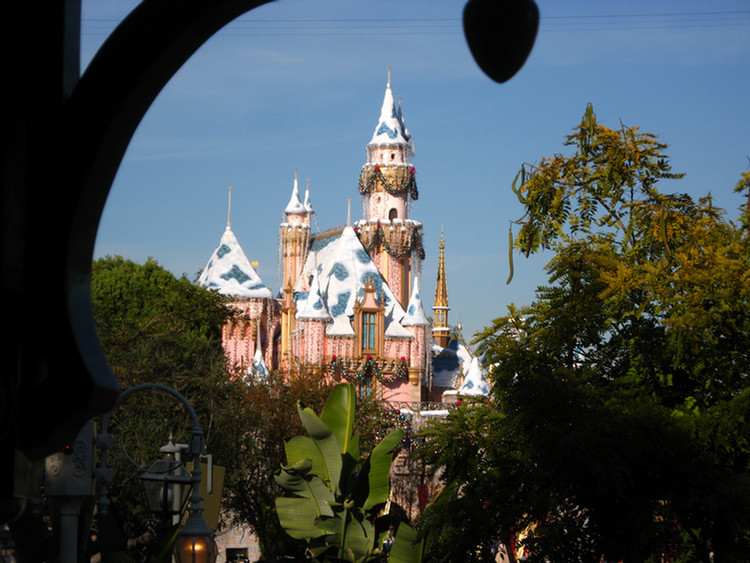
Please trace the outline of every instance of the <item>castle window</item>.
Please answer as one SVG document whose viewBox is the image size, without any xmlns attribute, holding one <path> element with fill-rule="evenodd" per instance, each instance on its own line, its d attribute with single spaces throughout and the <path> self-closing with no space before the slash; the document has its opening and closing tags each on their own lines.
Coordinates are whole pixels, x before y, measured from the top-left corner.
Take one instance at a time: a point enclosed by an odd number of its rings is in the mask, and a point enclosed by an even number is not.
<svg viewBox="0 0 750 563">
<path fill-rule="evenodd" d="M 393 221 L 393 220 L 398 218 L 398 210 L 394 208 L 391 208 L 389 212 L 389 220 Z"/>
<path fill-rule="evenodd" d="M 373 379 L 371 375 L 366 375 L 361 379 L 357 388 L 357 394 L 360 399 L 364 399 L 368 398 L 372 396 L 372 379 Z"/>
<path fill-rule="evenodd" d="M 390 155 L 390 159 L 393 161 L 395 158 L 395 153 L 391 153 Z"/>
<path fill-rule="evenodd" d="M 363 290 L 362 299 L 357 299 L 354 306 L 354 326 L 356 337 L 356 349 L 362 359 L 370 355 L 375 359 L 382 358 L 384 343 L 385 307 L 383 297 L 377 300 L 375 287 L 373 281 L 367 281 Z"/>
<path fill-rule="evenodd" d="M 375 312 L 362 312 L 362 331 L 361 335 L 362 347 L 363 352 L 374 352 L 376 345 L 376 316 Z"/>
</svg>

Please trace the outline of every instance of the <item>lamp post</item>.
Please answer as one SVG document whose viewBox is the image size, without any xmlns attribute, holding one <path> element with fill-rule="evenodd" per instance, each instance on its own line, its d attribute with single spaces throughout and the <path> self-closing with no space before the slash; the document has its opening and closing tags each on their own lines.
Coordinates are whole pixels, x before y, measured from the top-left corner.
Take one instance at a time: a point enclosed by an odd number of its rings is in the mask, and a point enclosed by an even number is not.
<svg viewBox="0 0 750 563">
<path fill-rule="evenodd" d="M 177 457 L 180 452 L 180 447 L 175 445 L 170 434 L 169 443 L 159 449 L 164 456 L 152 464 L 139 478 L 142 481 L 150 511 L 160 515 L 163 527 L 166 527 L 169 517 L 175 518 L 181 513 L 186 489 L 190 482 L 190 477 L 183 464 Z"/>
<path fill-rule="evenodd" d="M 97 479 L 100 483 L 98 504 L 100 514 L 106 514 L 109 503 L 107 496 L 107 488 L 113 477 L 113 471 L 108 465 L 108 452 L 114 442 L 113 436 L 107 432 L 112 414 L 123 401 L 135 392 L 146 391 L 155 391 L 167 394 L 179 401 L 187 411 L 192 421 L 192 426 L 186 457 L 194 462 L 188 480 L 192 488 L 188 509 L 189 514 L 186 523 L 180 528 L 174 548 L 174 554 L 178 563 L 214 563 L 217 555 L 217 548 L 212 531 L 207 525 L 202 515 L 200 488 L 201 479 L 200 457 L 205 451 L 205 439 L 195 411 L 187 399 L 176 390 L 166 386 L 157 384 L 142 384 L 123 391 L 118 397 L 113 407 L 103 418 L 101 433 L 97 436 L 96 443 L 102 450 L 101 467 L 97 469 Z M 161 450 L 167 455 L 159 462 L 168 462 L 159 466 L 164 478 L 156 476 L 157 486 L 160 490 L 161 500 L 170 496 L 169 488 L 172 487 L 171 498 L 175 498 L 175 485 L 186 482 L 185 477 L 179 477 L 174 473 L 176 465 L 167 468 L 170 464 L 169 455 L 176 453 L 169 444 Z M 156 502 L 162 511 L 168 509 L 160 502 Z M 155 480 L 142 476 L 145 481 Z"/>
</svg>

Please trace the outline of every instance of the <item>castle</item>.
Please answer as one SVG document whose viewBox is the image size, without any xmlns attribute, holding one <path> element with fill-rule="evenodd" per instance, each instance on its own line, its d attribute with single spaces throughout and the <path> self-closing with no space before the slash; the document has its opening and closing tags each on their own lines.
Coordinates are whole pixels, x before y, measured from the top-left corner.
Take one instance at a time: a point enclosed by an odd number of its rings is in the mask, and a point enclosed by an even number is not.
<svg viewBox="0 0 750 563">
<path fill-rule="evenodd" d="M 366 146 L 366 160 L 359 177 L 359 191 L 362 198 L 363 218 L 352 224 L 349 212 L 345 226 L 312 233 L 309 183 L 302 198 L 296 169 L 291 196 L 279 229 L 281 288 L 276 295 L 264 284 L 243 251 L 231 229 L 231 190 L 230 212 L 224 234 L 199 279 L 199 284 L 232 297 L 232 305 L 242 314 L 223 327 L 223 343 L 230 362 L 244 370 L 248 377 L 263 377 L 269 370 L 291 375 L 303 371 L 356 382 L 360 391 L 390 402 L 438 401 L 461 390 L 470 395 L 486 394 L 489 390 L 478 362 L 458 336 L 452 337 L 448 323 L 448 300 L 442 235 L 432 324 L 425 315 L 420 287 L 420 261 L 425 257 L 422 223 L 409 217 L 410 203 L 418 198 L 413 143 L 391 88 L 390 71 L 378 122 L 370 142 Z"/>
</svg>

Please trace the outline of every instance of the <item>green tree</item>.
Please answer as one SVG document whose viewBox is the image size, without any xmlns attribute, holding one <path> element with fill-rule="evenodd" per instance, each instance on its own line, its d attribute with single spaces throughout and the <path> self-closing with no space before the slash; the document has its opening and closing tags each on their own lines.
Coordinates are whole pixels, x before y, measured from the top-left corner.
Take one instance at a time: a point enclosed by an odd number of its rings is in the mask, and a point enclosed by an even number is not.
<svg viewBox="0 0 750 563">
<path fill-rule="evenodd" d="M 221 345 L 221 326 L 233 313 L 222 296 L 195 285 L 185 277 L 177 278 L 152 259 L 141 265 L 119 257 L 106 257 L 93 262 L 92 296 L 99 337 L 113 371 L 124 389 L 143 383 L 161 383 L 175 388 L 190 400 L 197 411 L 207 438 L 207 448 L 216 463 L 226 468 L 222 512 L 228 523 L 250 526 L 256 532 L 264 559 L 269 562 L 303 556 L 304 542 L 294 542 L 282 531 L 274 510 L 275 497 L 282 491 L 272 476 L 285 459 L 283 440 L 303 431 L 296 409 L 300 400 L 314 409 L 322 408 L 334 385 L 313 373 L 300 373 L 285 379 L 274 373 L 266 380 L 247 380 L 231 370 Z M 111 420 L 118 443 L 113 452 L 118 471 L 110 492 L 127 540 L 144 549 L 130 549 L 133 559 L 144 559 L 154 548 L 156 522 L 145 513 L 143 496 L 137 477 L 139 472 L 124 454 L 121 444 L 134 463 L 148 467 L 172 433 L 176 442 L 186 442 L 187 421 L 178 404 L 158 394 L 132 396 Z M 376 400 L 364 399 L 357 405 L 361 415 L 356 426 L 362 437 L 362 450 L 368 452 L 383 424 L 382 407 Z"/>
<path fill-rule="evenodd" d="M 92 302 L 98 334 L 110 366 L 123 389 L 144 383 L 160 383 L 174 388 L 184 395 L 196 409 L 206 436 L 207 446 L 216 463 L 227 468 L 226 488 L 230 491 L 236 476 L 235 468 L 239 460 L 238 451 L 246 426 L 238 425 L 233 413 L 243 404 L 243 385 L 232 377 L 221 344 L 221 327 L 232 313 L 222 296 L 193 284 L 185 277 L 177 278 L 152 259 L 141 265 L 117 256 L 97 259 L 92 265 Z M 113 417 L 110 430 L 117 440 L 111 453 L 117 473 L 111 487 L 112 509 L 119 519 L 132 559 L 143 560 L 154 551 L 160 527 L 146 512 L 137 466 L 148 467 L 159 455 L 159 449 L 173 436 L 175 443 L 186 443 L 190 424 L 179 403 L 157 393 L 132 395 Z"/>
<path fill-rule="evenodd" d="M 707 197 L 694 200 L 686 194 L 666 194 L 656 189 L 659 181 L 680 179 L 671 169 L 663 143 L 631 126 L 613 130 L 599 123 L 590 105 L 577 128 L 564 142 L 572 154 L 544 158 L 535 166 L 525 165 L 512 186 L 524 210 L 513 245 L 525 255 L 545 250 L 553 254 L 547 268 L 549 284 L 538 289 L 534 303 L 496 319 L 477 338 L 478 348 L 493 368 L 493 403 L 450 415 L 447 425 L 431 429 L 423 456 L 428 463 L 445 468 L 447 482 L 457 482 L 454 504 L 472 496 L 485 507 L 487 526 L 464 527 L 445 509 L 446 522 L 466 533 L 474 545 L 508 532 L 529 530 L 526 542 L 536 560 L 598 561 L 599 556 L 628 562 L 653 561 L 665 553 L 681 561 L 706 561 L 711 551 L 716 562 L 742 560 L 750 546 L 750 460 L 747 389 L 750 322 L 748 207 L 743 206 L 739 228 Z M 486 461 L 493 470 L 478 472 L 466 467 L 462 459 Z M 750 196 L 747 173 L 735 189 Z M 465 451 L 460 454 L 448 445 L 460 435 Z M 486 424 L 466 429 L 466 420 L 486 420 Z"/>
</svg>

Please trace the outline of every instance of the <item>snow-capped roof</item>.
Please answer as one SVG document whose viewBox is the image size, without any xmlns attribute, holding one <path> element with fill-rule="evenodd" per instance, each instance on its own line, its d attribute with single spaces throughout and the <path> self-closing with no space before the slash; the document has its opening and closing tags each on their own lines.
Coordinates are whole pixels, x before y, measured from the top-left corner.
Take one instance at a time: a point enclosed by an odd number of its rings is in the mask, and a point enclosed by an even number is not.
<svg viewBox="0 0 750 563">
<path fill-rule="evenodd" d="M 389 337 L 411 338 L 411 334 L 400 323 L 406 313 L 395 298 L 362 245 L 351 226 L 347 226 L 339 233 L 313 240 L 302 275 L 295 286 L 295 296 L 297 309 L 307 315 L 310 310 L 308 301 L 314 305 L 319 297 L 321 306 L 329 312 L 331 321 L 326 330 L 327 334 L 335 336 L 355 336 L 350 318 L 354 313 L 355 300 L 363 298 L 365 284 L 372 283 L 375 288 L 375 298 L 378 303 L 384 298 L 385 316 L 385 334 Z M 318 286 L 318 297 L 313 289 L 316 282 Z"/>
<path fill-rule="evenodd" d="M 293 184 L 293 188 L 289 203 L 285 209 L 285 213 L 290 214 L 303 214 L 308 212 L 308 211 L 304 203 L 300 200 L 298 182 L 297 171 L 295 168 L 295 175 Z"/>
<path fill-rule="evenodd" d="M 320 320 L 327 321 L 332 318 L 321 296 L 320 291 L 317 273 L 314 273 L 312 283 L 305 299 L 299 300 L 298 309 L 294 318 L 301 320 Z"/>
<path fill-rule="evenodd" d="M 479 362 L 479 358 L 474 357 L 471 362 L 470 366 L 462 384 L 458 390 L 458 395 L 473 396 L 489 396 L 490 388 Z"/>
<path fill-rule="evenodd" d="M 405 125 L 400 105 L 397 107 L 395 101 L 390 82 L 390 71 L 383 102 L 381 108 L 380 116 L 371 140 L 369 145 L 381 146 L 386 145 L 409 145 L 411 137 L 408 130 Z"/>
<path fill-rule="evenodd" d="M 199 285 L 212 289 L 217 289 L 221 294 L 238 297 L 271 298 L 273 293 L 265 286 L 243 251 L 229 225 L 228 224 L 218 246 L 214 251 L 198 280 Z"/>
<path fill-rule="evenodd" d="M 411 294 L 405 317 L 400 323 L 404 326 L 426 326 L 430 324 L 425 314 L 421 297 L 420 284 L 420 280 L 418 276 L 415 276 L 413 282 Z"/>
<path fill-rule="evenodd" d="M 314 213 L 314 210 L 311 203 L 310 196 L 309 183 L 309 179 L 308 181 L 305 193 L 305 197 L 303 205 L 305 209 L 306 212 L 310 213 Z"/>
<path fill-rule="evenodd" d="M 458 384 L 461 378 L 467 374 L 473 358 L 473 355 L 466 345 L 459 339 L 453 338 L 448 342 L 447 347 L 441 347 L 433 342 L 433 355 L 432 359 L 433 369 L 433 383 L 436 387 L 449 388 L 455 388 Z"/>
</svg>

